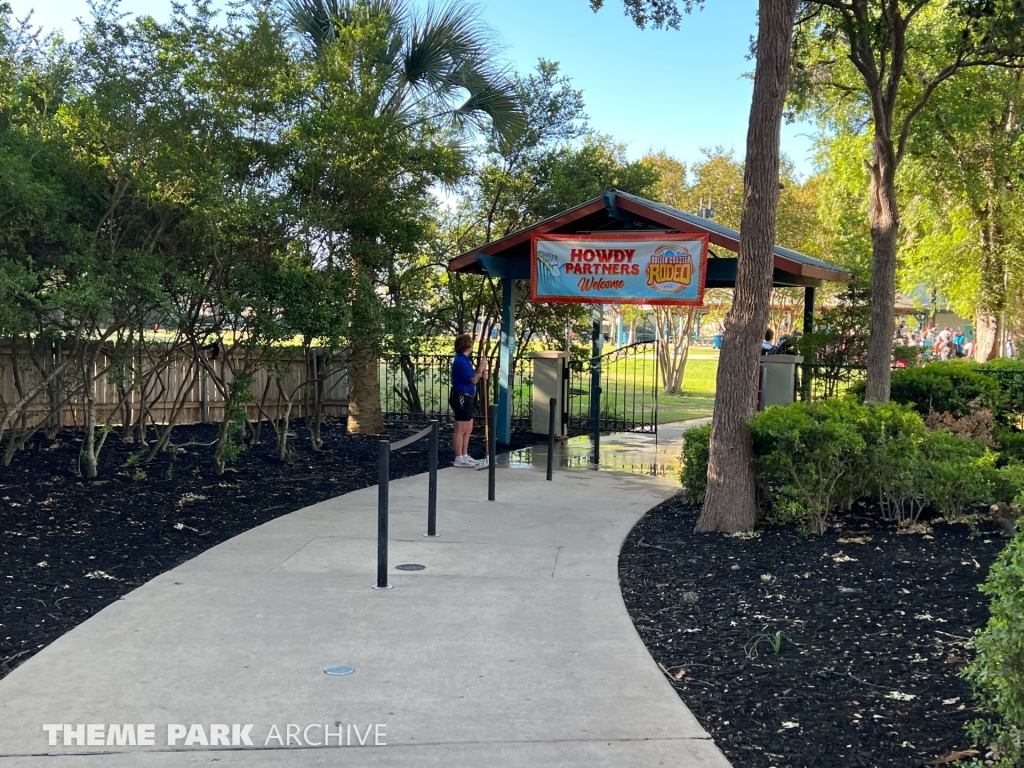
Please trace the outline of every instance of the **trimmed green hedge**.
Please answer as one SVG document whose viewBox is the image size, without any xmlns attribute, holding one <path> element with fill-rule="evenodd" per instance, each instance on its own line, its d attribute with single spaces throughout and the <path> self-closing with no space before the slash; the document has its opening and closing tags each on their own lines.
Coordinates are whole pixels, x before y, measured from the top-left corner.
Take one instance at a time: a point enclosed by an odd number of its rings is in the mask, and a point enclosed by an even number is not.
<svg viewBox="0 0 1024 768">
<path fill-rule="evenodd" d="M 923 417 L 934 411 L 939 413 L 948 412 L 957 417 L 962 417 L 982 408 L 991 411 L 998 419 L 1007 416 L 1007 398 L 997 378 L 978 372 L 976 364 L 965 361 L 947 361 L 892 371 L 891 400 L 897 403 L 911 405 Z"/>
<path fill-rule="evenodd" d="M 878 504 L 885 518 L 899 522 L 914 522 L 926 507 L 945 517 L 963 514 L 971 505 L 1015 501 L 1024 486 L 1024 465 L 1012 462 L 1000 467 L 997 454 L 980 442 L 942 430 L 928 431 L 921 417 L 911 406 L 894 403 L 866 406 L 853 397 L 770 407 L 747 422 L 753 446 L 753 468 L 760 492 L 759 501 L 764 518 L 796 524 L 807 531 L 822 532 L 829 516 L 848 512 L 856 500 L 865 499 Z M 688 500 L 702 504 L 705 495 L 710 426 L 685 434 L 680 478 Z"/>
<path fill-rule="evenodd" d="M 689 430 L 683 434 L 683 446 L 681 460 L 681 473 L 680 478 L 685 497 L 691 502 L 697 504 L 704 504 L 707 484 L 707 470 L 709 459 L 709 446 L 711 431 L 711 424 Z"/>
</svg>

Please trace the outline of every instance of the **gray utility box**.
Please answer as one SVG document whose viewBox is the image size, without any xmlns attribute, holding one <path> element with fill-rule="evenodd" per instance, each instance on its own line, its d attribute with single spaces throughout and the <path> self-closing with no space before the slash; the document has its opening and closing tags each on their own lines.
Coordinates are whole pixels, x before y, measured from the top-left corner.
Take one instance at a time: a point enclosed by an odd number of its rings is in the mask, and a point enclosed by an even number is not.
<svg viewBox="0 0 1024 768">
<path fill-rule="evenodd" d="M 761 355 L 760 359 L 761 369 L 761 377 L 758 410 L 762 410 L 768 406 L 790 404 L 794 402 L 796 389 L 796 367 L 803 362 L 803 357 L 798 355 L 780 354 Z"/>
<path fill-rule="evenodd" d="M 532 432 L 547 435 L 549 426 L 549 418 L 550 398 L 556 398 L 555 422 L 555 437 L 562 437 L 567 435 L 568 388 L 569 384 L 568 369 L 569 353 L 565 351 L 546 350 L 532 352 L 528 354 L 533 363 Z"/>
</svg>

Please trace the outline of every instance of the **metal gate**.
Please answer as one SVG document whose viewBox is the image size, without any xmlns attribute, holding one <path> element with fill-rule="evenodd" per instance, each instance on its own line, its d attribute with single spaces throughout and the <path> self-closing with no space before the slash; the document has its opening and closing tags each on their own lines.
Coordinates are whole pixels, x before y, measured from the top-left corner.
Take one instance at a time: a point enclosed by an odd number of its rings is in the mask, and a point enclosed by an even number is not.
<svg viewBox="0 0 1024 768">
<path fill-rule="evenodd" d="M 568 418 L 570 427 L 593 429 L 594 410 L 597 410 L 597 428 L 602 431 L 657 433 L 658 391 L 660 387 L 660 373 L 659 340 L 629 344 L 597 358 L 596 376 L 593 359 L 577 359 L 569 362 L 569 399 Z M 593 383 L 600 381 L 599 397 L 592 402 Z"/>
<path fill-rule="evenodd" d="M 420 355 L 402 354 L 380 359 L 379 366 L 382 411 L 386 422 L 424 422 L 436 418 L 449 421 L 452 415 L 448 399 L 451 389 L 451 377 L 452 355 Z M 512 382 L 512 425 L 517 428 L 530 428 L 532 421 L 532 397 L 533 375 L 532 360 L 527 358 L 515 361 Z M 477 397 L 478 416 L 482 417 L 482 397 Z"/>
</svg>

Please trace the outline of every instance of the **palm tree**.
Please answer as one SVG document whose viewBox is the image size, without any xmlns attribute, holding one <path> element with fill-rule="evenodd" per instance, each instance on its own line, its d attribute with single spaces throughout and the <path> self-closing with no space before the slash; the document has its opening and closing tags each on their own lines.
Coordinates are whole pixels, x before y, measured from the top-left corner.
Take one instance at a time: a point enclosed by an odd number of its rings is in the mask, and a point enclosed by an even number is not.
<svg viewBox="0 0 1024 768">
<path fill-rule="evenodd" d="M 352 319 L 349 330 L 349 431 L 379 433 L 383 431 L 379 384 L 379 348 L 383 335 L 380 275 L 392 257 L 387 232 L 399 225 L 394 219 L 423 217 L 428 186 L 436 182 L 453 183 L 464 170 L 465 140 L 475 132 L 493 131 L 499 140 L 510 140 L 525 124 L 512 82 L 495 62 L 496 49 L 491 36 L 471 7 L 457 1 L 417 13 L 401 0 L 287 0 L 290 23 L 300 35 L 325 87 L 311 90 L 325 113 L 345 108 L 352 118 L 341 121 L 342 129 L 354 135 L 333 167 L 320 167 L 314 185 L 318 190 L 333 187 L 330 205 L 346 208 L 346 215 L 336 218 L 338 241 L 344 243 L 352 270 Z M 407 243 L 414 220 L 402 230 Z"/>
</svg>

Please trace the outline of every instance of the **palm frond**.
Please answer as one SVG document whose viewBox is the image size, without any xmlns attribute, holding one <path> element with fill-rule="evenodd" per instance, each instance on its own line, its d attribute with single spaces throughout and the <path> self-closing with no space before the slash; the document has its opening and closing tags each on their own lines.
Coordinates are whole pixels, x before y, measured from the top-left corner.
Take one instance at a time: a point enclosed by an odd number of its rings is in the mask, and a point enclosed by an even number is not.
<svg viewBox="0 0 1024 768">
<path fill-rule="evenodd" d="M 299 34 L 307 38 L 317 54 L 337 39 L 336 26 L 344 13 L 342 5 L 349 5 L 342 0 L 286 0 L 285 9 L 290 24 Z"/>
<path fill-rule="evenodd" d="M 431 4 L 422 16 L 416 19 L 411 30 L 410 39 L 404 62 L 404 80 L 414 89 L 419 90 L 445 87 L 451 73 L 471 65 L 475 62 L 484 62 L 493 54 L 496 47 L 493 34 L 479 22 L 479 12 L 474 7 L 455 1 L 439 9 Z"/>
<path fill-rule="evenodd" d="M 468 98 L 452 112 L 455 119 L 470 121 L 478 127 L 483 127 L 480 118 L 485 115 L 490 119 L 491 127 L 502 141 L 511 141 L 525 129 L 526 125 L 525 115 L 521 107 L 516 91 L 511 83 L 503 78 L 491 78 L 487 84 L 471 90 Z"/>
</svg>

